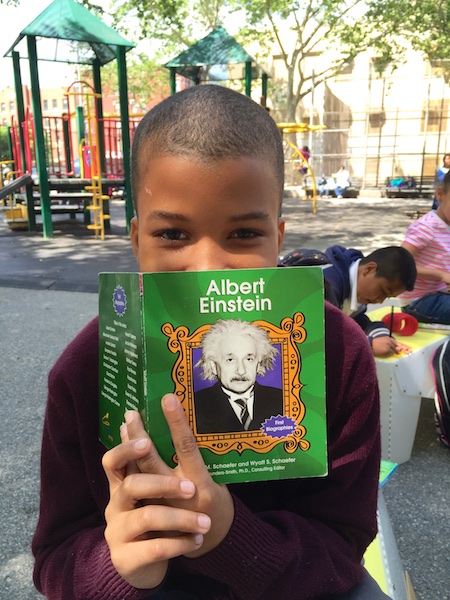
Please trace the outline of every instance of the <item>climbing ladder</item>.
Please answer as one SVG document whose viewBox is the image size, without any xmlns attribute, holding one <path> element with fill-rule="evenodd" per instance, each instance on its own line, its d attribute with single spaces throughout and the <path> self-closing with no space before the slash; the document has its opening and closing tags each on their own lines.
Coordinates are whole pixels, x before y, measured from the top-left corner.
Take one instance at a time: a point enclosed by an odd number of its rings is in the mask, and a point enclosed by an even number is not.
<svg viewBox="0 0 450 600">
<path fill-rule="evenodd" d="M 89 167 L 90 173 L 83 173 L 84 176 L 91 179 L 91 185 L 86 186 L 85 190 L 92 193 L 92 203 L 86 206 L 86 210 L 90 211 L 92 216 L 92 222 L 86 227 L 95 232 L 95 237 L 104 240 L 105 234 L 105 221 L 110 219 L 110 215 L 105 212 L 104 206 L 104 202 L 111 198 L 107 195 L 103 194 L 101 176 L 101 165 L 98 120 L 97 100 L 101 98 L 100 94 L 96 93 L 89 83 L 82 81 L 77 81 L 70 86 L 65 94 L 68 98 L 68 106 L 70 97 L 82 98 L 82 102 L 86 123 L 85 137 L 80 144 L 80 164 L 84 165 L 84 163 Z"/>
</svg>

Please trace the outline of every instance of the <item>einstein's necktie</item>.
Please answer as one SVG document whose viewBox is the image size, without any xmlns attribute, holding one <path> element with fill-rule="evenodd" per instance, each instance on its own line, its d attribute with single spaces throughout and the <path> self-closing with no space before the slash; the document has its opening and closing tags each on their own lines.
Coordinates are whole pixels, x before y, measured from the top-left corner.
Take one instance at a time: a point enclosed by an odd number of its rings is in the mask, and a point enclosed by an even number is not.
<svg viewBox="0 0 450 600">
<path fill-rule="evenodd" d="M 245 430 L 247 430 L 250 424 L 251 419 L 250 416 L 247 404 L 248 400 L 244 398 L 240 398 L 235 400 L 235 401 L 239 406 L 241 411 L 240 414 L 240 419 L 242 423 Z"/>
</svg>

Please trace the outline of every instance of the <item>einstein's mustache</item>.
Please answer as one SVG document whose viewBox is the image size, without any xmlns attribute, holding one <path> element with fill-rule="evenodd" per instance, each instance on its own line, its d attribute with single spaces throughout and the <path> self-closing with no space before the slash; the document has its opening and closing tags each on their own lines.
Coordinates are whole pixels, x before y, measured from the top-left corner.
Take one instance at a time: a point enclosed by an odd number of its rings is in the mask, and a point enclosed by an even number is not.
<svg viewBox="0 0 450 600">
<path fill-rule="evenodd" d="M 236 381 L 239 382 L 246 382 L 250 380 L 248 377 L 244 376 L 236 376 L 231 379 L 232 382 Z"/>
</svg>

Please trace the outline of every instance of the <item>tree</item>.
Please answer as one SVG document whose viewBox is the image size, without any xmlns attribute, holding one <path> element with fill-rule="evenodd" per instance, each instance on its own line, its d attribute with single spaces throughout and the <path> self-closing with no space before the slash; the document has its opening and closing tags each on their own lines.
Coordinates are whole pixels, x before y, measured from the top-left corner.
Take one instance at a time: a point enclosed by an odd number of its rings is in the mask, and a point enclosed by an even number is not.
<svg viewBox="0 0 450 600">
<path fill-rule="evenodd" d="M 161 40 L 166 50 L 179 51 L 205 35 L 220 23 L 226 25 L 227 18 L 232 12 L 242 14 L 243 27 L 237 37 L 244 46 L 252 41 L 258 41 L 262 49 L 262 54 L 270 48 L 278 47 L 286 67 L 287 79 L 285 94 L 287 120 L 295 121 L 298 105 L 305 96 L 311 93 L 314 86 L 337 74 L 359 54 L 370 47 L 378 46 L 385 51 L 387 37 L 393 29 L 390 24 L 374 12 L 369 19 L 364 12 L 371 3 L 363 0 L 163 0 L 117 0 L 112 4 L 116 11 L 116 19 L 121 20 L 126 15 L 133 15 L 139 20 L 142 37 L 153 37 Z M 327 50 L 334 59 L 325 67 L 312 74 L 305 69 L 306 58 L 312 54 L 323 54 Z M 289 44 L 286 39 L 287 29 L 294 41 Z M 381 5 L 385 0 L 372 0 L 372 4 Z"/>
<path fill-rule="evenodd" d="M 10 150 L 9 135 L 9 131 L 7 126 L 0 126 L 0 161 L 6 161 L 11 160 Z"/>
<path fill-rule="evenodd" d="M 112 5 L 116 25 L 122 24 L 124 17 L 130 16 L 138 20 L 140 27 L 138 34 L 139 39 L 153 39 L 162 41 L 161 49 L 167 52 L 182 51 L 222 23 L 226 0 L 113 0 Z"/>
<path fill-rule="evenodd" d="M 242 23 L 241 31 L 236 37 L 245 47 L 252 41 L 258 41 L 262 56 L 272 48 L 272 53 L 281 54 L 286 68 L 287 80 L 284 90 L 287 120 L 295 121 L 299 104 L 317 85 L 338 74 L 359 54 L 370 48 L 375 51 L 377 58 L 376 67 L 380 73 L 389 66 L 393 70 L 403 56 L 408 42 L 432 61 L 439 60 L 445 66 L 450 58 L 449 38 L 450 30 L 450 0 L 114 0 L 112 4 L 117 23 L 122 23 L 125 17 L 136 17 L 140 27 L 137 37 L 160 40 L 159 52 L 172 53 L 181 51 L 208 33 L 219 24 L 225 25 L 231 12 L 237 13 Z M 310 56 L 325 55 L 333 57 L 324 67 L 317 67 L 313 73 L 306 67 Z"/>
<path fill-rule="evenodd" d="M 146 112 L 150 104 L 154 104 L 154 99 L 160 100 L 170 94 L 169 75 L 168 71 L 162 70 L 160 64 L 154 59 L 141 53 L 130 57 L 127 61 L 127 70 L 128 88 L 130 103 L 140 112 Z M 102 68 L 102 89 L 104 94 L 118 94 L 118 79 L 117 66 L 115 62 L 110 62 Z"/>
<path fill-rule="evenodd" d="M 382 3 L 371 2 L 369 18 L 390 23 L 396 34 L 408 40 L 412 48 L 422 53 L 431 62 L 440 66 L 442 74 L 448 82 L 450 78 L 450 48 L 448 42 L 450 35 L 450 0 L 414 0 L 408 1 L 386 0 Z M 401 58 L 401 54 L 397 54 L 393 60 Z"/>
</svg>

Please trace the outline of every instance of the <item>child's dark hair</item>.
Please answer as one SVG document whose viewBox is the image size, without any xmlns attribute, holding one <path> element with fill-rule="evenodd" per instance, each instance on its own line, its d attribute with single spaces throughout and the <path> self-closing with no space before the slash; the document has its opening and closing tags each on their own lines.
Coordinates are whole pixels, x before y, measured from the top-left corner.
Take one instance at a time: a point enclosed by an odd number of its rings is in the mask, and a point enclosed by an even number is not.
<svg viewBox="0 0 450 600">
<path fill-rule="evenodd" d="M 253 157 L 266 159 L 268 164 L 273 166 L 279 189 L 281 207 L 284 185 L 284 157 L 281 132 L 265 109 L 246 96 L 219 85 L 200 85 L 182 91 L 167 98 L 150 110 L 144 117 L 137 128 L 133 140 L 131 156 L 131 183 L 135 209 L 137 213 L 136 199 L 138 190 L 140 170 L 144 162 L 154 157 L 164 155 L 187 156 L 206 162 L 212 162 L 226 158 Z"/>
<path fill-rule="evenodd" d="M 382 248 L 376 250 L 367 256 L 362 258 L 360 264 L 364 264 L 370 262 L 375 262 L 377 265 L 376 276 L 385 278 L 390 281 L 400 280 L 407 291 L 413 290 L 416 281 L 417 271 L 414 258 L 410 252 L 401 246 L 391 246 Z"/>
<path fill-rule="evenodd" d="M 445 175 L 442 181 L 442 185 L 443 189 L 444 192 L 448 192 L 450 189 L 450 171 L 448 171 Z"/>
</svg>

